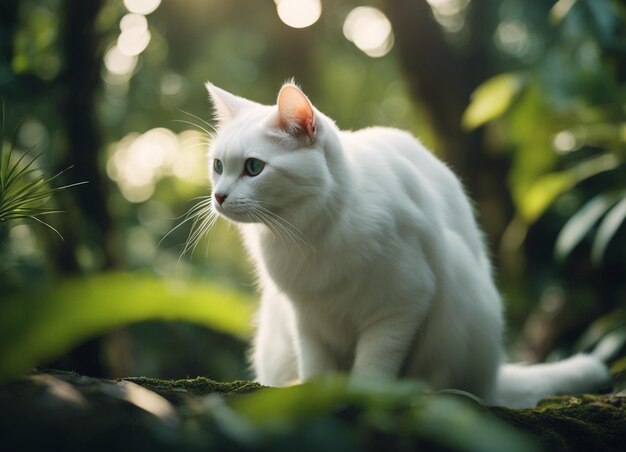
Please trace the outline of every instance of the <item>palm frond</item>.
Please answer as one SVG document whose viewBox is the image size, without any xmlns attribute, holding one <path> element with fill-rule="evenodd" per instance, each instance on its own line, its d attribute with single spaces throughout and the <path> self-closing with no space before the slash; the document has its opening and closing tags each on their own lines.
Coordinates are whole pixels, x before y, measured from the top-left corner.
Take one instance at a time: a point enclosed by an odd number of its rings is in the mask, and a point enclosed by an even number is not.
<svg viewBox="0 0 626 452">
<path fill-rule="evenodd" d="M 24 151 L 19 151 L 16 147 L 16 139 L 19 126 L 15 130 L 10 140 L 5 143 L 5 108 L 3 103 L 2 108 L 2 124 L 0 128 L 0 224 L 15 220 L 32 220 L 49 228 L 62 238 L 58 230 L 39 217 L 54 214 L 62 212 L 63 211 L 46 206 L 57 192 L 87 183 L 86 181 L 53 187 L 52 183 L 63 174 L 73 167 L 71 166 L 52 175 L 48 176 L 37 164 L 43 152 L 34 153 L 34 146 Z"/>
</svg>

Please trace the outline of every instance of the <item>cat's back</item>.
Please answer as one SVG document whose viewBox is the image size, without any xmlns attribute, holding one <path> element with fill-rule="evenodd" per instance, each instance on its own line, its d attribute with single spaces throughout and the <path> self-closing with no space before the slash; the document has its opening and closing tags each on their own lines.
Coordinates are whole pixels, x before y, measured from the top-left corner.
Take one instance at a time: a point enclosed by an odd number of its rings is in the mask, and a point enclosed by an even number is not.
<svg viewBox="0 0 626 452">
<path fill-rule="evenodd" d="M 383 192 L 387 192 L 387 201 L 391 196 L 412 200 L 416 209 L 420 209 L 427 217 L 438 218 L 441 226 L 462 237 L 474 254 L 482 260 L 484 256 L 484 247 L 482 237 L 475 220 L 472 207 L 458 178 L 447 166 L 427 149 L 409 132 L 387 127 L 371 127 L 357 131 L 341 132 L 340 137 L 345 153 L 354 171 L 357 184 L 361 193 L 367 194 L 370 199 L 385 199 Z"/>
<path fill-rule="evenodd" d="M 373 171 L 374 173 L 388 170 L 397 171 L 403 168 L 422 173 L 429 174 L 429 178 L 424 180 L 424 184 L 441 185 L 457 184 L 457 179 L 448 168 L 429 151 L 412 135 L 405 131 L 388 127 L 371 127 L 357 131 L 341 132 L 341 139 L 345 153 L 351 162 L 365 172 Z M 396 173 L 396 177 L 401 177 L 403 172 Z"/>
<path fill-rule="evenodd" d="M 420 195 L 425 195 L 436 198 L 442 197 L 442 203 L 447 204 L 446 198 L 451 201 L 459 197 L 464 197 L 462 188 L 458 180 L 449 168 L 429 151 L 410 133 L 397 129 L 386 127 L 372 127 L 361 130 L 341 133 L 341 139 L 345 154 L 355 171 L 358 182 L 372 187 L 374 181 L 380 184 L 377 188 L 390 187 L 399 182 L 399 190 L 410 191 L 420 191 Z"/>
</svg>

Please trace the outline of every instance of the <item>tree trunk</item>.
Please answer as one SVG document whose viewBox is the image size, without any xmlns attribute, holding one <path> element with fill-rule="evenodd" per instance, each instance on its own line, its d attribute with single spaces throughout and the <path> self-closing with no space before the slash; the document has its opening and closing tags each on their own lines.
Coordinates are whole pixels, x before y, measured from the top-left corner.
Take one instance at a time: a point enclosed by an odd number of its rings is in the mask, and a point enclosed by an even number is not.
<svg viewBox="0 0 626 452">
<path fill-rule="evenodd" d="M 17 24 L 17 17 L 18 5 L 17 0 L 3 0 L 0 4 L 0 86 L 7 82 L 11 74 L 10 67 L 13 57 L 13 37 Z"/>
<path fill-rule="evenodd" d="M 76 258 L 78 245 L 89 249 L 96 262 L 93 267 L 108 268 L 120 265 L 119 256 L 114 239 L 113 223 L 107 209 L 106 180 L 99 167 L 98 157 L 102 144 L 95 111 L 96 98 L 100 83 L 102 52 L 101 40 L 96 30 L 96 20 L 104 0 L 65 0 L 61 9 L 63 13 L 60 43 L 64 60 L 63 69 L 58 78 L 58 106 L 66 140 L 65 153 L 58 160 L 61 168 L 75 166 L 68 174 L 72 182 L 80 180 L 89 182 L 64 194 L 63 203 L 73 203 L 73 209 L 66 207 L 67 213 L 62 220 L 65 240 L 57 251 L 57 267 L 63 272 L 75 272 L 81 270 Z"/>
<path fill-rule="evenodd" d="M 64 182 L 88 181 L 88 183 L 61 193 L 59 197 L 66 213 L 59 218 L 65 241 L 55 241 L 56 269 L 63 273 L 76 273 L 86 270 L 77 259 L 79 249 L 88 250 L 89 270 L 110 268 L 120 266 L 113 225 L 107 206 L 106 180 L 99 167 L 99 153 L 103 144 L 96 115 L 96 98 L 101 82 L 102 43 L 101 38 L 96 30 L 96 20 L 105 0 L 64 0 L 62 7 L 60 46 L 64 60 L 63 69 L 57 80 L 57 99 L 60 119 L 65 135 L 64 152 L 57 160 L 61 169 L 74 166 L 67 174 L 70 179 Z M 93 339 L 80 345 L 64 359 L 67 367 L 89 375 L 106 375 L 106 370 L 100 358 L 101 339 Z"/>
</svg>

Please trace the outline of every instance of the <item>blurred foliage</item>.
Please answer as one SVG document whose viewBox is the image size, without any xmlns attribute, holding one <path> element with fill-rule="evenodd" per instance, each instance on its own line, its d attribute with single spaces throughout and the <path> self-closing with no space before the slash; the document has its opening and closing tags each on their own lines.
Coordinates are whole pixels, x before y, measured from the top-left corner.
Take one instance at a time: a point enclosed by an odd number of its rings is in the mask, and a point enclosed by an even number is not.
<svg viewBox="0 0 626 452">
<path fill-rule="evenodd" d="M 477 88 L 473 94 L 471 103 L 465 112 L 463 118 L 463 125 L 468 129 L 473 129 L 499 117 L 509 109 L 516 95 L 519 91 L 522 83 L 519 76 L 513 73 L 507 73 L 493 77 Z"/>
<path fill-rule="evenodd" d="M 624 190 L 626 146 L 626 84 L 624 80 L 626 53 L 626 11 L 622 5 L 608 0 L 594 1 L 561 0 L 549 12 L 551 41 L 543 53 L 528 67 L 493 77 L 477 89 L 464 117 L 464 126 L 472 128 L 500 118 L 498 134 L 514 151 L 511 172 L 511 190 L 520 218 L 529 223 L 535 222 L 560 195 L 574 192 L 585 181 L 596 176 L 596 183 L 602 191 L 590 200 L 592 193 L 580 193 L 578 200 L 569 202 L 584 205 L 567 223 L 557 239 L 556 252 L 563 260 L 603 216 L 604 218 L 597 230 L 592 252 L 594 264 L 599 265 L 608 245 L 626 216 L 626 194 Z"/>
<path fill-rule="evenodd" d="M 51 361 L 74 344 L 125 324 L 153 319 L 180 320 L 198 324 L 243 338 L 249 337 L 252 304 L 242 295 L 221 287 L 173 280 L 165 280 L 138 274 L 104 274 L 78 280 L 67 280 L 53 287 L 47 287 L 43 290 L 7 297 L 0 305 L 0 326 L 4 339 L 0 347 L 0 381 L 27 371 L 39 362 Z"/>
<path fill-rule="evenodd" d="M 504 263 L 512 274 L 526 274 L 522 280 L 508 279 L 513 315 L 527 315 L 529 303 L 517 300 L 519 283 L 526 285 L 525 296 L 537 296 L 539 301 L 535 314 L 529 320 L 523 333 L 527 342 L 567 345 L 585 330 L 589 318 L 623 308 L 626 297 L 623 275 L 626 270 L 626 246 L 624 220 L 626 216 L 626 134 L 626 10 L 622 3 L 614 1 L 561 0 L 556 2 L 546 2 L 534 9 L 512 1 L 502 2 L 500 13 L 502 20 L 496 30 L 496 43 L 503 52 L 516 58 L 477 88 L 464 115 L 464 126 L 470 128 L 486 125 L 487 143 L 492 153 L 506 154 L 510 160 L 508 179 L 515 214 L 503 236 L 500 247 Z M 625 324 L 622 316 L 620 323 L 608 327 L 604 321 L 591 328 L 605 334 Z M 524 357 L 532 360 L 547 353 L 549 346 Z M 543 8 L 544 16 L 536 16 Z"/>
<path fill-rule="evenodd" d="M 239 442 L 249 446 L 258 446 L 276 449 L 286 442 L 304 442 L 308 450 L 318 450 L 328 447 L 326 440 L 332 438 L 333 448 L 344 450 L 361 450 L 399 449 L 408 442 L 427 448 L 433 447 L 454 450 L 535 450 L 535 444 L 518 432 L 509 428 L 462 396 L 442 395 L 427 397 L 428 390 L 420 383 L 334 377 L 322 379 L 287 389 L 267 389 L 233 402 L 233 412 L 224 406 L 214 411 L 219 425 Z"/>
</svg>

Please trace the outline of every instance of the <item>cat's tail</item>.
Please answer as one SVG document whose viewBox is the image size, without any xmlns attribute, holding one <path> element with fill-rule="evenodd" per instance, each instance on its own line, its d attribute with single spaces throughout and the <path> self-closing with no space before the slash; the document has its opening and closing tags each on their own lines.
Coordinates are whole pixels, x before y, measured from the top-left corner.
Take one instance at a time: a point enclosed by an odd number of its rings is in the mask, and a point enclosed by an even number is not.
<svg viewBox="0 0 626 452">
<path fill-rule="evenodd" d="M 512 408 L 521 408 L 534 407 L 542 399 L 549 396 L 561 394 L 576 394 L 595 390 L 610 382 L 611 377 L 607 366 L 595 355 L 579 354 L 558 362 L 532 365 L 512 364 L 503 365 L 499 370 L 497 386 L 496 405 Z"/>
</svg>

